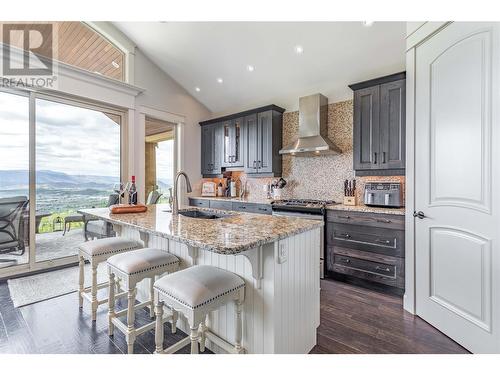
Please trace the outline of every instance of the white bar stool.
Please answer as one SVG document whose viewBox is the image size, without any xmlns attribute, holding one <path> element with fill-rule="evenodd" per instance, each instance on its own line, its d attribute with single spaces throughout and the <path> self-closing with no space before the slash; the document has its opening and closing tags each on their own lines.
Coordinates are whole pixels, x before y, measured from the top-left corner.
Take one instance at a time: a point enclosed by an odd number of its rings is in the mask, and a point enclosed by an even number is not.
<svg viewBox="0 0 500 375">
<path fill-rule="evenodd" d="M 165 276 L 157 280 L 154 285 L 154 289 L 158 292 L 155 311 L 156 317 L 156 328 L 155 335 L 156 353 L 173 353 L 191 342 L 191 354 L 198 354 L 198 341 L 201 351 L 205 351 L 205 342 L 207 338 L 220 347 L 231 353 L 239 354 L 244 352 L 242 345 L 242 319 L 241 314 L 245 291 L 245 281 L 236 274 L 216 267 L 204 265 L 197 265 Z M 190 336 L 167 348 L 163 349 L 163 324 L 162 320 L 164 303 L 183 314 L 187 318 L 190 328 Z M 205 324 L 207 314 L 231 302 L 234 302 L 236 311 L 235 322 L 235 335 L 234 344 L 229 343 L 208 329 Z"/>
<path fill-rule="evenodd" d="M 97 290 L 108 287 L 108 282 L 97 284 L 97 268 L 100 263 L 105 261 L 112 255 L 138 249 L 142 247 L 140 243 L 136 241 L 120 237 L 111 237 L 85 242 L 79 246 L 79 290 L 78 294 L 79 302 L 79 307 L 83 308 L 83 298 L 87 299 L 91 304 L 92 316 L 92 321 L 96 321 L 96 315 L 98 306 L 108 302 L 108 298 L 100 300 L 97 299 Z M 84 288 L 84 266 L 85 260 L 89 261 L 92 269 L 92 278 L 91 287 Z M 124 294 L 120 294 L 114 297 L 118 298 Z"/>
<path fill-rule="evenodd" d="M 135 310 L 148 306 L 150 311 L 150 317 L 154 318 L 154 290 L 153 288 L 155 277 L 163 274 L 177 271 L 180 261 L 176 256 L 167 252 L 168 251 L 152 248 L 146 248 L 112 256 L 107 261 L 109 276 L 109 311 L 108 316 L 109 332 L 109 336 L 113 335 L 115 327 L 125 334 L 129 354 L 133 354 L 133 347 L 136 337 L 143 333 L 155 328 L 156 322 L 152 322 L 136 328 L 134 325 L 135 319 Z M 128 296 L 128 308 L 115 312 L 115 276 L 120 278 L 123 282 Z M 142 303 L 135 304 L 136 291 L 136 284 L 148 277 L 150 280 L 150 300 Z M 159 317 L 162 323 L 171 319 L 172 323 L 172 333 L 176 331 L 177 312 L 173 310 L 171 314 Z M 118 318 L 126 314 L 128 323 L 124 323 Z"/>
</svg>

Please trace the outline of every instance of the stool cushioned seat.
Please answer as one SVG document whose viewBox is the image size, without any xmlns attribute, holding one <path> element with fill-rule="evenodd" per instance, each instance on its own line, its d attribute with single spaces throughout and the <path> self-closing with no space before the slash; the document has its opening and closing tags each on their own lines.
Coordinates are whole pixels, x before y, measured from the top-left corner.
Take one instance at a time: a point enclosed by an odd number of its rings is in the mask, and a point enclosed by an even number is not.
<svg viewBox="0 0 500 375">
<path fill-rule="evenodd" d="M 108 265 L 117 269 L 124 273 L 131 275 L 179 263 L 179 259 L 175 255 L 171 254 L 164 250 L 153 248 L 144 248 L 142 249 L 136 250 L 125 253 L 114 255 L 107 260 Z"/>
<path fill-rule="evenodd" d="M 196 309 L 220 297 L 244 287 L 245 283 L 243 279 L 237 275 L 231 272 L 211 266 L 197 265 L 165 276 L 156 281 L 154 285 L 155 289 L 168 296 L 180 303 L 192 309 Z"/>
<path fill-rule="evenodd" d="M 124 251 L 127 251 L 141 248 L 142 246 L 136 241 L 120 237 L 110 237 L 92 241 L 85 242 L 79 246 L 80 250 L 89 256 L 94 257 L 105 255 L 110 255 L 114 253 L 120 253 Z"/>
</svg>

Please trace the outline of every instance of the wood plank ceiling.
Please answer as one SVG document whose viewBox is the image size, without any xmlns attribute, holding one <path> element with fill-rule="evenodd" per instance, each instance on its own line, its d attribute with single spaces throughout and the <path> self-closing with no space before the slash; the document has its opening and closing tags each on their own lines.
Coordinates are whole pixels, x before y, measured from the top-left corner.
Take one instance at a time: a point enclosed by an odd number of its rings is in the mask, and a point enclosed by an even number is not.
<svg viewBox="0 0 500 375">
<path fill-rule="evenodd" d="M 125 57 L 123 52 L 102 36 L 84 23 L 73 21 L 65 21 L 63 22 L 49 22 L 40 23 L 40 30 L 42 34 L 49 32 L 50 28 L 49 23 L 53 25 L 54 42 L 57 47 L 57 60 L 110 78 L 122 81 L 125 81 L 124 70 Z M 24 34 L 19 32 L 17 33 L 11 33 L 10 44 L 23 49 L 22 39 Z M 41 44 L 39 50 L 39 54 L 43 56 L 50 56 L 50 52 L 47 44 Z M 41 37 L 39 33 L 34 33 L 30 41 L 30 45 L 39 45 Z M 26 23 L 27 28 L 30 23 Z M 47 43 L 48 37 L 44 42 Z"/>
</svg>

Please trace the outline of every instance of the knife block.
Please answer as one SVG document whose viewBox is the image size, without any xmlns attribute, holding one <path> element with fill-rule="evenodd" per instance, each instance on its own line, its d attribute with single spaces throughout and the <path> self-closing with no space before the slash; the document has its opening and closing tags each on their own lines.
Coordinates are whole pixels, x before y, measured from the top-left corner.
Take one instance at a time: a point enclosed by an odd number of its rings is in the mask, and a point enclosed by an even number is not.
<svg viewBox="0 0 500 375">
<path fill-rule="evenodd" d="M 356 204 L 356 197 L 354 196 L 344 196 L 343 203 L 344 205 L 349 206 L 355 206 Z"/>
</svg>

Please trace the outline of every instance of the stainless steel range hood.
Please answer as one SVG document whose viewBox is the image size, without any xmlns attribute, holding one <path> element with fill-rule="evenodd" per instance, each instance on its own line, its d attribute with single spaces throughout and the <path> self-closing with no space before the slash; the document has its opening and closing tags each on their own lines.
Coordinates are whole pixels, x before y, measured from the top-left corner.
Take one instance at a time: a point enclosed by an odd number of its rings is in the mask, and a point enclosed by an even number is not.
<svg viewBox="0 0 500 375">
<path fill-rule="evenodd" d="M 310 96 L 299 98 L 299 130 L 298 139 L 296 140 L 279 151 L 280 154 L 289 154 L 299 156 L 331 155 L 340 154 L 341 150 L 329 140 L 327 124 L 328 120 L 328 99 L 324 96 L 320 94 L 316 94 Z"/>
</svg>

